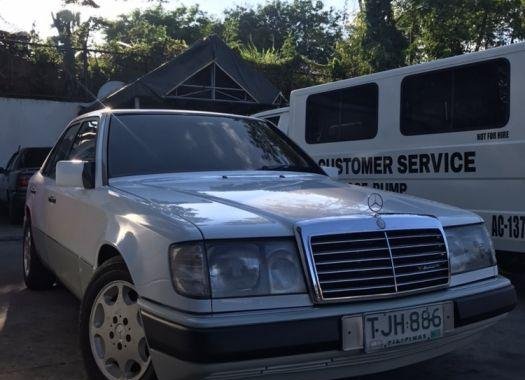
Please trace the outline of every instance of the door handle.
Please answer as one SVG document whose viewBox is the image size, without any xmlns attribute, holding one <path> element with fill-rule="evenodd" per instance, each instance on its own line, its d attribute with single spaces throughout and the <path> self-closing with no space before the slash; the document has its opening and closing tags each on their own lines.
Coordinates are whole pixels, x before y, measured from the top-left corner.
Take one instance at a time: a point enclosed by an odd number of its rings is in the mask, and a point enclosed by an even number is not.
<svg viewBox="0 0 525 380">
<path fill-rule="evenodd" d="M 56 202 L 56 198 L 52 195 L 48 197 L 48 201 L 51 203 L 55 204 Z"/>
</svg>

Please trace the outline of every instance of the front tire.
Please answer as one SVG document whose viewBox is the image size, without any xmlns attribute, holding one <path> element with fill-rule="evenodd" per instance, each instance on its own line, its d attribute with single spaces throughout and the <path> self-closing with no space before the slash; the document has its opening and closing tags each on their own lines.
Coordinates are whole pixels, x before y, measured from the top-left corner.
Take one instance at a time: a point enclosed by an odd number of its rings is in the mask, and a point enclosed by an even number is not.
<svg viewBox="0 0 525 380">
<path fill-rule="evenodd" d="M 137 302 L 138 296 L 127 268 L 120 258 L 112 258 L 101 265 L 94 275 L 87 289 L 82 302 L 80 316 L 80 344 L 86 370 L 92 380 L 115 380 L 119 379 L 142 380 L 156 380 Z"/>
<path fill-rule="evenodd" d="M 46 290 L 52 288 L 55 282 L 55 277 L 50 270 L 45 267 L 38 256 L 33 239 L 30 221 L 28 220 L 24 227 L 22 260 L 23 268 L 24 281 L 27 287 L 32 290 Z"/>
</svg>

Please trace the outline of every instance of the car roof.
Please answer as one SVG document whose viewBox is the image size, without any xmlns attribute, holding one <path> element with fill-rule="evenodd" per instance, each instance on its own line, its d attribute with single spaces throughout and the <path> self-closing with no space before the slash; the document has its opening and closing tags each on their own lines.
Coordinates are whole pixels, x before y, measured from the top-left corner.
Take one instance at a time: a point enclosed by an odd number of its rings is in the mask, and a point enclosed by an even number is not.
<svg viewBox="0 0 525 380">
<path fill-rule="evenodd" d="M 240 114 L 223 113 L 202 111 L 171 109 L 115 109 L 105 108 L 80 115 L 71 121 L 73 122 L 77 120 L 93 117 L 100 117 L 103 115 L 124 115 L 128 114 L 143 115 L 157 115 L 162 114 L 185 115 L 193 115 L 225 117 L 251 119 L 256 120 L 260 120 L 259 118 L 251 116 L 239 115 Z"/>
</svg>

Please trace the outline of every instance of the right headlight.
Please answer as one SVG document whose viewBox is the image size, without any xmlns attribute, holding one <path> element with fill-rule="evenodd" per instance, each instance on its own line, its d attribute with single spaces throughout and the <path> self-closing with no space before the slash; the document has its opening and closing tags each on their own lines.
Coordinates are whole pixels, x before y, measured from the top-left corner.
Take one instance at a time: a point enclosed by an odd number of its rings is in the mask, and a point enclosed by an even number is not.
<svg viewBox="0 0 525 380">
<path fill-rule="evenodd" d="M 213 298 L 243 297 L 267 295 L 302 293 L 306 291 L 303 273 L 300 263 L 295 242 L 291 240 L 274 240 L 270 239 L 255 241 L 215 241 L 207 244 L 208 263 L 210 274 L 211 293 Z"/>
<path fill-rule="evenodd" d="M 174 287 L 180 294 L 194 298 L 223 298 L 302 293 L 306 292 L 305 282 L 296 244 L 293 239 L 261 239 L 259 240 L 236 240 L 214 241 L 203 243 L 188 243 L 181 245 L 176 244 L 172 246 L 170 254 L 170 265 Z"/>
<path fill-rule="evenodd" d="M 457 274 L 484 268 L 496 265 L 495 253 L 492 241 L 484 224 L 471 225 L 445 228 L 445 233 L 448 245 L 451 270 L 452 274 Z"/>
</svg>

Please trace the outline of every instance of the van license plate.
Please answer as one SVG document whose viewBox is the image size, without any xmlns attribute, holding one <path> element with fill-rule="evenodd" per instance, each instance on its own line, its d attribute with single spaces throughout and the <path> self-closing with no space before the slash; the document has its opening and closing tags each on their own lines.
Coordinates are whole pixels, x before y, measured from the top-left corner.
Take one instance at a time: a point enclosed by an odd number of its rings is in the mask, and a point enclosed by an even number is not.
<svg viewBox="0 0 525 380">
<path fill-rule="evenodd" d="M 443 336 L 444 324 L 443 304 L 435 304 L 414 308 L 364 315 L 364 325 L 365 351 L 368 352 L 403 345 L 436 339 Z"/>
</svg>

